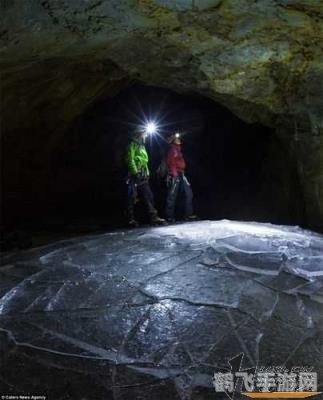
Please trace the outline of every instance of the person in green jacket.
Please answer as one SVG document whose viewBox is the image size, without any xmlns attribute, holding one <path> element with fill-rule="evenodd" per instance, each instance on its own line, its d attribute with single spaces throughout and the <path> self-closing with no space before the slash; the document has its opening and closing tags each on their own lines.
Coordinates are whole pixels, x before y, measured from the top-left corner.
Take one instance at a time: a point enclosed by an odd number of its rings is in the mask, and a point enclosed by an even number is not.
<svg viewBox="0 0 323 400">
<path fill-rule="evenodd" d="M 135 133 L 129 144 L 127 152 L 128 179 L 127 181 L 128 187 L 127 210 L 128 222 L 130 226 L 139 226 L 134 215 L 135 202 L 142 200 L 149 215 L 151 223 L 156 224 L 164 224 L 165 220 L 159 217 L 156 208 L 155 208 L 153 195 L 149 183 L 149 168 L 148 164 L 149 160 L 148 154 L 145 147 L 145 133 L 143 129 L 139 128 Z"/>
</svg>

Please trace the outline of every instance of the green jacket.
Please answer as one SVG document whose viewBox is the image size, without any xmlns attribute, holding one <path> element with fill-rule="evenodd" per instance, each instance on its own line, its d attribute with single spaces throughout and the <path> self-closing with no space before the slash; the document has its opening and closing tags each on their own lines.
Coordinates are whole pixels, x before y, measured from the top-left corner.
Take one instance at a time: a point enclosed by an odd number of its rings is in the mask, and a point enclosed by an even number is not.
<svg viewBox="0 0 323 400">
<path fill-rule="evenodd" d="M 149 162 L 148 154 L 145 147 L 143 143 L 133 140 L 129 145 L 127 155 L 127 162 L 129 171 L 131 175 L 141 175 L 141 177 L 148 177 L 149 173 L 148 160 Z"/>
</svg>

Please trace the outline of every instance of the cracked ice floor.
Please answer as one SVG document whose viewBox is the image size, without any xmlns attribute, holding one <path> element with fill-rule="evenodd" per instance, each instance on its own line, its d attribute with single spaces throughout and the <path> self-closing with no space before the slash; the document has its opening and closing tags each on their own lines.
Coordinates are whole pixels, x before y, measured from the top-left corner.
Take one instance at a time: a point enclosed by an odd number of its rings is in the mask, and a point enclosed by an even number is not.
<svg viewBox="0 0 323 400">
<path fill-rule="evenodd" d="M 7 254 L 2 259 L 0 283 L 0 393 L 23 393 L 48 394 L 50 399 L 113 399 L 117 400 L 140 399 L 223 399 L 226 395 L 215 394 L 212 379 L 214 372 L 228 371 L 228 359 L 243 352 L 245 367 L 260 365 L 313 366 L 318 375 L 319 385 L 318 390 L 322 391 L 323 375 L 323 236 L 295 227 L 284 227 L 267 224 L 220 221 L 205 221 L 164 227 L 109 233 L 72 239 L 18 253 Z"/>
</svg>

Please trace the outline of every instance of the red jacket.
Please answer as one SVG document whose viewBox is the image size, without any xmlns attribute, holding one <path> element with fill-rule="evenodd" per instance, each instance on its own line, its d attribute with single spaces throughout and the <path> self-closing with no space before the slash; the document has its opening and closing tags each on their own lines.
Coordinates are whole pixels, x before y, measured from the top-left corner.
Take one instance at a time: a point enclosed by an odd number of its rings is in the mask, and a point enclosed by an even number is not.
<svg viewBox="0 0 323 400">
<path fill-rule="evenodd" d="M 180 173 L 184 173 L 185 168 L 186 164 L 181 151 L 181 145 L 177 144 L 172 144 L 168 152 L 166 160 L 168 169 L 170 175 L 176 177 Z"/>
</svg>

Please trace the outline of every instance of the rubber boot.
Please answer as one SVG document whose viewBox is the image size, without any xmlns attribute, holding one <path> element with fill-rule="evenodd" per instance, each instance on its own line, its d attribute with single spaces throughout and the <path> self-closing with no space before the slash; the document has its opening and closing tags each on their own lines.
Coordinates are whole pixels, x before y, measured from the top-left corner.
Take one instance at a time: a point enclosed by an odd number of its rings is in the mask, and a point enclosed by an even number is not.
<svg viewBox="0 0 323 400">
<path fill-rule="evenodd" d="M 166 221 L 164 221 L 166 220 L 161 218 L 156 214 L 151 216 L 151 224 L 156 225 L 167 225 Z"/>
<path fill-rule="evenodd" d="M 134 219 L 130 219 L 128 223 L 129 227 L 134 228 L 138 227 L 139 226 L 138 222 Z"/>
</svg>

